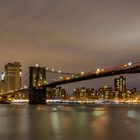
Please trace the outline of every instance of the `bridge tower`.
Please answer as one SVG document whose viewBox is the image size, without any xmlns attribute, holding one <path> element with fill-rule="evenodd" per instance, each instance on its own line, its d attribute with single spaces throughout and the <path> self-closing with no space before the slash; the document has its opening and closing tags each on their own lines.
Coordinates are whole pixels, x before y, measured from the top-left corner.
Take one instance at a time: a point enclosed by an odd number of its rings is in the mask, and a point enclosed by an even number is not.
<svg viewBox="0 0 140 140">
<path fill-rule="evenodd" d="M 36 66 L 29 67 L 29 104 L 46 104 L 46 88 L 42 86 L 39 85 L 42 85 L 46 83 L 46 68 L 44 67 L 38 67 L 38 65 Z"/>
</svg>

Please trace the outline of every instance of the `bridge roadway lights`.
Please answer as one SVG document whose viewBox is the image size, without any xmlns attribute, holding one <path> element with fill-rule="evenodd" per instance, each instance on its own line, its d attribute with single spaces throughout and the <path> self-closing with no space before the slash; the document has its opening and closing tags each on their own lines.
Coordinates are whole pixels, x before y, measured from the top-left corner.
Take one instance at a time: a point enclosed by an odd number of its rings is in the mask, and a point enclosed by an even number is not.
<svg viewBox="0 0 140 140">
<path fill-rule="evenodd" d="M 37 87 L 34 87 L 30 88 L 29 92 L 30 90 L 29 95 L 29 104 L 46 104 L 46 88 L 45 87 L 35 88 Z"/>
</svg>

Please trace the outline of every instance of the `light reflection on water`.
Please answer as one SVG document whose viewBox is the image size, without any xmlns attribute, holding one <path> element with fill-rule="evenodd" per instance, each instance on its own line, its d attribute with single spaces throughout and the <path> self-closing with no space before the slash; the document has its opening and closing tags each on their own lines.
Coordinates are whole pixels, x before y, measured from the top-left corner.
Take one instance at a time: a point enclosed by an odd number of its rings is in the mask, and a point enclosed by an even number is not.
<svg viewBox="0 0 140 140">
<path fill-rule="evenodd" d="M 34 105 L 36 106 L 29 105 L 0 105 L 0 140 L 133 140 L 140 140 L 140 105 L 94 105 L 92 106 L 84 105 Z"/>
</svg>

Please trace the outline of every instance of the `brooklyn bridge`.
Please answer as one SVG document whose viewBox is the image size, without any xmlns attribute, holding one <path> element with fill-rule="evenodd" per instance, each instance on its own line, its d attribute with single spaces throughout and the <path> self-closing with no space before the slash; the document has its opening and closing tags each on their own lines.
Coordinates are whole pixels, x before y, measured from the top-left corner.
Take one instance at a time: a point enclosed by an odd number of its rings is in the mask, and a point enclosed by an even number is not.
<svg viewBox="0 0 140 140">
<path fill-rule="evenodd" d="M 27 92 L 29 93 L 29 103 L 32 104 L 45 104 L 46 102 L 46 93 L 48 88 L 53 88 L 62 85 L 76 82 L 93 79 L 102 78 L 117 75 L 125 74 L 129 74 L 140 73 L 140 62 L 132 63 L 129 62 L 128 64 L 123 64 L 119 66 L 103 69 L 104 68 L 99 69 L 99 68 L 95 70 L 84 73 L 84 72 L 77 73 L 73 73 L 63 72 L 59 70 L 57 71 L 53 69 L 50 69 L 45 67 L 41 67 L 37 65 L 29 67 L 29 71 L 26 72 L 22 79 L 24 82 L 26 86 L 25 86 L 20 89 L 9 91 L 1 96 L 2 98 L 6 98 L 6 97 L 11 95 L 15 95 L 20 92 L 22 93 Z"/>
</svg>

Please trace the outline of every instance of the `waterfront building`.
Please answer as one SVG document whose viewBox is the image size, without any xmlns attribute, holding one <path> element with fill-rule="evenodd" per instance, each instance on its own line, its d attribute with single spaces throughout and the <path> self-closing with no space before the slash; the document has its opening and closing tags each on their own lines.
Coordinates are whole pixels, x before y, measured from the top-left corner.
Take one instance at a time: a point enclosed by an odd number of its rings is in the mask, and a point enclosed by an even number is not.
<svg viewBox="0 0 140 140">
<path fill-rule="evenodd" d="M 113 92 L 112 87 L 106 86 L 102 86 L 104 87 L 99 88 L 99 91 L 98 89 L 100 96 L 100 98 L 103 99 L 113 99 L 114 97 L 114 96 Z"/>
<path fill-rule="evenodd" d="M 121 92 L 126 91 L 126 78 L 122 76 L 118 77 L 120 78 L 115 78 L 114 81 L 114 89 L 117 90 Z"/>
<path fill-rule="evenodd" d="M 21 66 L 20 62 L 15 62 L 13 63 L 9 63 L 5 65 L 5 85 L 6 91 L 4 92 L 11 92 L 9 91 L 19 90 L 21 87 L 21 78 L 22 74 L 21 70 Z"/>
<path fill-rule="evenodd" d="M 4 80 L 5 76 L 5 72 L 1 72 L 0 75 L 0 81 Z"/>
<path fill-rule="evenodd" d="M 1 72 L 0 75 L 0 93 L 1 95 L 4 94 L 5 90 L 5 72 Z"/>
<path fill-rule="evenodd" d="M 74 95 L 72 95 L 74 99 L 78 99 L 82 100 L 89 99 L 98 99 L 98 96 L 96 91 L 92 88 L 87 88 L 84 87 L 80 88 L 74 89 L 73 94 Z"/>
<path fill-rule="evenodd" d="M 4 94 L 6 90 L 5 87 L 5 80 L 1 80 L 0 83 L 0 95 Z"/>
<path fill-rule="evenodd" d="M 67 99 L 68 97 L 68 96 L 65 89 L 61 88 L 62 87 L 59 87 L 55 88 L 51 88 L 47 89 L 47 91 L 46 95 L 47 99 Z"/>
</svg>

